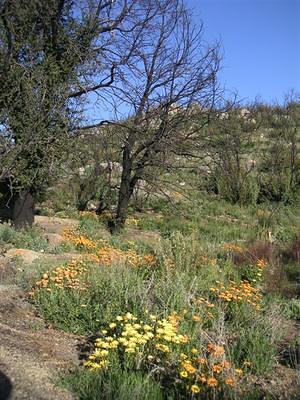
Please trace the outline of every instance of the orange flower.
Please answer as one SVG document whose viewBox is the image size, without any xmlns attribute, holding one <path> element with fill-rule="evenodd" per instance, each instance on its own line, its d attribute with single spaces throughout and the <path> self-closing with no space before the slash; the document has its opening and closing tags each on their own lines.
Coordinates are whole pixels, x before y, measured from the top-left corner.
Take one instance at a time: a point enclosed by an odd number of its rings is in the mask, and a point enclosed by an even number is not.
<svg viewBox="0 0 300 400">
<path fill-rule="evenodd" d="M 224 347 L 222 346 L 216 345 L 211 343 L 207 345 L 208 352 L 217 357 L 218 357 L 224 354 L 225 352 Z"/>
<path fill-rule="evenodd" d="M 199 381 L 203 383 L 206 383 L 207 381 L 206 377 L 203 375 L 199 375 L 198 378 Z"/>
<path fill-rule="evenodd" d="M 193 374 L 196 372 L 196 368 L 191 365 L 192 364 L 187 363 L 183 363 L 182 366 L 188 373 Z"/>
<path fill-rule="evenodd" d="M 230 368 L 231 364 L 229 361 L 225 360 L 223 362 L 222 360 L 221 366 L 222 364 L 223 368 L 227 369 Z"/>
<path fill-rule="evenodd" d="M 234 386 L 235 384 L 235 382 L 233 378 L 229 377 L 225 379 L 225 384 L 229 386 Z"/>
<path fill-rule="evenodd" d="M 220 373 L 222 370 L 222 366 L 218 364 L 214 364 L 212 368 L 213 372 Z"/>
<path fill-rule="evenodd" d="M 196 359 L 196 361 L 200 364 L 206 364 L 206 359 L 204 358 L 200 358 L 202 357 Z"/>
<path fill-rule="evenodd" d="M 207 385 L 211 387 L 217 387 L 218 383 L 218 382 L 215 378 L 211 377 L 212 378 L 208 378 L 207 381 Z"/>
</svg>

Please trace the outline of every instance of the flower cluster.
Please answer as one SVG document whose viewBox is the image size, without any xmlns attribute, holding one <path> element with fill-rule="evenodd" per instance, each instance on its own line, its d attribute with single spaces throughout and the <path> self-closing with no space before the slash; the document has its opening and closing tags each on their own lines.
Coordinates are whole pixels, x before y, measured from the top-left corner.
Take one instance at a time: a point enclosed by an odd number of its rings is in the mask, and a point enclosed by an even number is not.
<svg viewBox="0 0 300 400">
<path fill-rule="evenodd" d="M 79 213 L 80 217 L 85 217 L 90 218 L 96 220 L 100 219 L 99 218 L 97 214 L 95 212 L 91 211 L 80 211 Z"/>
<path fill-rule="evenodd" d="M 72 243 L 77 247 L 81 249 L 91 250 L 95 250 L 97 247 L 97 243 L 91 240 L 87 237 L 83 235 L 78 234 L 75 230 L 71 229 L 65 229 L 63 232 L 63 238 L 67 241 L 71 242 Z"/>
<path fill-rule="evenodd" d="M 117 262 L 125 262 L 129 265 L 134 267 L 139 266 L 151 265 L 155 263 L 155 257 L 150 254 L 144 256 L 140 255 L 134 250 L 122 250 L 109 246 L 105 246 L 100 249 L 94 254 L 96 258 L 97 262 L 105 265 L 109 265 L 113 264 Z"/>
<path fill-rule="evenodd" d="M 243 374 L 243 369 L 235 368 L 226 358 L 224 346 L 213 343 L 209 343 L 200 355 L 198 349 L 194 348 L 190 349 L 190 354 L 181 353 L 181 360 L 178 371 L 179 377 L 183 382 L 188 390 L 194 394 L 205 392 L 212 389 L 216 390 L 223 386 L 235 386 L 238 380 Z"/>
<path fill-rule="evenodd" d="M 231 243 L 226 243 L 223 245 L 223 249 L 229 252 L 234 253 L 241 253 L 245 250 L 243 248 L 235 244 Z"/>
<path fill-rule="evenodd" d="M 207 256 L 201 256 L 200 259 L 200 263 L 206 265 L 212 266 L 216 266 L 217 264 L 217 259 L 215 258 L 211 258 Z"/>
<path fill-rule="evenodd" d="M 119 262 L 125 262 L 132 266 L 141 266 L 150 265 L 154 264 L 156 260 L 154 256 L 150 254 L 146 255 L 139 255 L 136 251 L 131 249 L 125 250 L 121 250 L 111 246 L 105 241 L 102 240 L 97 242 L 93 241 L 87 237 L 83 235 L 78 234 L 76 231 L 68 229 L 63 232 L 64 239 L 71 242 L 81 249 L 92 251 L 92 252 L 86 256 L 89 260 L 105 265 L 110 265 Z"/>
<path fill-rule="evenodd" d="M 139 219 L 132 217 L 131 218 L 127 218 L 125 224 L 125 225 L 132 226 L 138 226 L 139 223 Z"/>
<path fill-rule="evenodd" d="M 251 285 L 249 281 L 243 280 L 238 284 L 231 280 L 229 286 L 225 287 L 221 282 L 217 281 L 218 286 L 210 288 L 210 291 L 216 294 L 217 298 L 221 300 L 226 302 L 247 303 L 251 305 L 257 310 L 261 309 L 260 304 L 262 296 L 260 293 L 259 289 L 255 288 Z"/>
<path fill-rule="evenodd" d="M 95 340 L 95 351 L 89 356 L 89 360 L 84 365 L 93 370 L 107 368 L 110 364 L 109 359 L 113 352 L 117 350 L 122 352 L 126 355 L 134 355 L 141 360 L 152 363 L 164 354 L 170 353 L 174 346 L 188 343 L 189 339 L 188 336 L 178 333 L 178 327 L 180 318 L 176 312 L 167 318 L 159 320 L 153 315 L 149 315 L 148 322 L 138 321 L 137 317 L 130 313 L 121 316 L 117 316 L 114 321 L 109 324 L 108 328 L 102 331 L 102 337 Z"/>
<path fill-rule="evenodd" d="M 173 379 L 173 384 L 178 386 L 182 392 L 191 394 L 206 393 L 210 390 L 218 390 L 227 387 L 234 387 L 243 374 L 243 370 L 236 368 L 226 359 L 224 346 L 214 343 L 210 343 L 200 349 L 192 347 L 189 336 L 181 332 L 181 320 L 186 313 L 179 314 L 174 311 L 169 317 L 160 319 L 153 315 L 147 315 L 146 321 L 142 321 L 132 314 L 119 315 L 109 324 L 107 328 L 101 331 L 101 336 L 95 342 L 93 352 L 85 363 L 85 366 L 93 371 L 106 370 L 113 367 L 117 359 L 126 368 L 144 370 L 154 374 L 162 379 L 167 373 L 168 379 Z"/>
<path fill-rule="evenodd" d="M 37 281 L 35 284 L 33 292 L 28 293 L 33 296 L 39 289 L 46 289 L 47 291 L 51 291 L 51 286 L 63 289 L 67 288 L 71 289 L 84 290 L 86 289 L 86 284 L 80 278 L 86 273 L 88 269 L 85 262 L 81 259 L 76 259 L 78 260 L 73 260 L 67 264 L 56 268 L 51 271 L 44 273 L 41 280 Z"/>
</svg>

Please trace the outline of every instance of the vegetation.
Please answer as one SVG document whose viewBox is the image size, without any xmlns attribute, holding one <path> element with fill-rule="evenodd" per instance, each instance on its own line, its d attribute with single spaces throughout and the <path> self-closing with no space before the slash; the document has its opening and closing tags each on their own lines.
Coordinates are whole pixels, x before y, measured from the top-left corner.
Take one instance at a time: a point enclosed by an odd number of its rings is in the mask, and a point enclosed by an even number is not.
<svg viewBox="0 0 300 400">
<path fill-rule="evenodd" d="M 203 197 L 203 209 L 196 216 L 193 210 L 178 222 L 176 210 L 167 203 L 160 202 L 161 208 L 150 217 L 145 213 L 134 214 L 126 226 L 126 233 L 121 236 L 109 236 L 105 240 L 99 231 L 106 232 L 102 217 L 90 212 L 80 213 L 78 229 L 64 231 L 64 240 L 79 253 L 80 257 L 59 266 L 39 267 L 40 275 L 23 272 L 19 278 L 22 283 L 26 279 L 29 298 L 44 318 L 57 328 L 85 336 L 86 344 L 82 350 L 83 365 L 63 377 L 63 384 L 84 399 L 94 399 L 101 393 L 106 399 L 146 398 L 167 398 L 171 399 L 190 398 L 259 398 L 263 395 L 272 397 L 264 380 L 275 371 L 284 348 L 288 350 L 288 365 L 294 369 L 297 364 L 297 347 L 286 338 L 287 327 L 297 323 L 299 316 L 298 298 L 299 294 L 299 241 L 291 240 L 299 225 L 299 209 L 288 205 L 277 211 L 277 219 L 271 227 L 273 235 L 284 222 L 285 230 L 273 242 L 263 239 L 264 225 L 256 228 L 258 207 L 245 207 Z M 149 228 L 149 222 L 165 237 L 154 243 L 142 238 Z M 126 240 L 131 231 L 136 229 L 140 231 L 136 240 Z M 179 203 L 183 209 L 187 199 Z M 281 278 L 274 281 L 274 274 Z M 254 393 L 253 382 L 257 384 Z"/>
<path fill-rule="evenodd" d="M 213 399 L 297 399 L 293 374 L 299 363 L 299 341 L 294 333 L 299 328 L 300 196 L 300 103 L 297 94 L 290 95 L 282 105 L 247 104 L 243 106 L 228 100 L 218 86 L 217 74 L 220 64 L 219 45 L 204 46 L 202 31 L 192 24 L 190 14 L 181 0 L 150 0 L 88 1 L 29 0 L 22 8 L 20 0 L 4 0 L 0 10 L 0 217 L 13 223 L 0 224 L 0 244 L 3 255 L 11 246 L 46 253 L 68 253 L 67 262 L 36 261 L 13 272 L 40 316 L 55 328 L 82 336 L 81 365 L 60 376 L 60 383 L 82 399 Z M 36 204 L 40 214 L 76 219 L 58 235 L 59 245 L 50 246 L 43 230 L 31 225 Z M 85 105 L 97 96 L 116 115 L 114 120 L 89 123 L 83 117 Z"/>
</svg>

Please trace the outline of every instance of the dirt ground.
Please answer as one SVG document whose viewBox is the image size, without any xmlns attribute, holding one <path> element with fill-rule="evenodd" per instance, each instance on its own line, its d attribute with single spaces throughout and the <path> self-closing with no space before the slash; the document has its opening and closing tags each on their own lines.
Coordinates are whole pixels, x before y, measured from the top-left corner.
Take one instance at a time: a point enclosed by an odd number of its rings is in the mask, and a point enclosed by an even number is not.
<svg viewBox="0 0 300 400">
<path fill-rule="evenodd" d="M 0 259 L 0 386 L 0 400 L 65 400 L 74 399 L 73 395 L 67 391 L 62 389 L 56 385 L 60 371 L 66 371 L 79 363 L 78 352 L 80 337 L 49 328 L 41 318 L 37 316 L 34 307 L 27 301 L 26 294 L 17 286 L 13 284 L 6 284 L 6 282 L 13 281 L 13 275 L 17 272 L 14 263 L 14 251 L 23 258 L 24 267 L 30 264 L 38 257 L 47 257 L 47 255 L 33 252 L 29 250 L 11 249 L 12 254 L 3 254 Z M 48 233 L 61 233 L 63 229 L 76 226 L 77 221 L 57 218 L 37 217 L 35 223 Z M 54 264 L 58 264 L 61 260 L 59 255 L 49 255 L 49 260 L 53 260 Z M 63 255 L 62 259 L 69 258 L 74 255 Z"/>
<path fill-rule="evenodd" d="M 56 400 L 60 399 L 64 400 L 73 399 L 72 395 L 66 391 L 59 388 L 53 383 L 61 369 L 66 370 L 78 362 L 77 348 L 80 338 L 63 332 L 47 328 L 42 319 L 35 315 L 34 309 L 26 300 L 22 291 L 15 285 L 8 286 L 0 285 L 0 313 L 1 317 L 0 326 L 0 399 L 25 400 Z M 10 390 L 10 397 L 6 396 Z"/>
</svg>

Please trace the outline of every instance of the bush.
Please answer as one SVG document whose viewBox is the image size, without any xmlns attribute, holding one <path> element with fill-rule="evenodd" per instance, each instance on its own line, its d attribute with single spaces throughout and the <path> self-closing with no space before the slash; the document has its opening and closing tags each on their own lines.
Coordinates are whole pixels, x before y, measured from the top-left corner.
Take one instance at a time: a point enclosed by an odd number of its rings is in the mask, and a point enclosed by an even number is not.
<svg viewBox="0 0 300 400">
<path fill-rule="evenodd" d="M 259 188 L 255 177 L 247 176 L 240 177 L 233 175 L 233 176 L 222 173 L 224 172 L 218 171 L 215 178 L 217 185 L 217 193 L 226 200 L 234 204 L 247 205 L 251 205 L 256 204 L 259 192 Z"/>
</svg>

